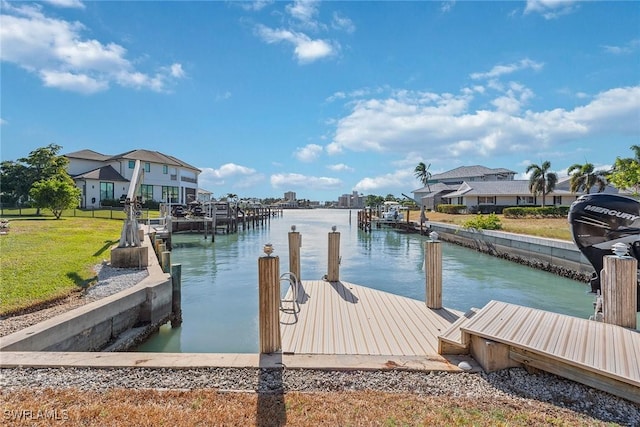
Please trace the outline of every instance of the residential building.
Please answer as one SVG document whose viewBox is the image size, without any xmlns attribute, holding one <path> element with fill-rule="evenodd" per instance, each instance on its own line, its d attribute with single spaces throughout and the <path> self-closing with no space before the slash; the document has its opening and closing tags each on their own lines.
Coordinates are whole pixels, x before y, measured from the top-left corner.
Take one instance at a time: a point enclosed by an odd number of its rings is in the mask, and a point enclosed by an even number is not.
<svg viewBox="0 0 640 427">
<path fill-rule="evenodd" d="M 349 208 L 360 209 L 364 207 L 364 196 L 359 195 L 357 191 L 354 191 L 350 194 L 344 194 L 338 198 L 338 202 L 337 207 L 340 208 Z"/>
<path fill-rule="evenodd" d="M 287 202 L 296 202 L 297 198 L 296 193 L 291 191 L 289 191 L 284 193 L 284 200 Z"/>
<path fill-rule="evenodd" d="M 143 201 L 151 200 L 159 202 L 185 204 L 197 200 L 199 169 L 184 162 L 172 156 L 155 151 L 139 149 L 115 155 L 106 155 L 90 150 L 82 150 L 64 155 L 69 161 L 68 172 L 82 192 L 80 207 L 85 208 L 96 208 L 100 206 L 101 201 L 119 199 L 126 197 L 133 174 L 136 160 L 140 160 L 143 173 L 143 178 L 140 189 L 140 194 Z"/>
<path fill-rule="evenodd" d="M 426 209 L 434 211 L 439 204 L 452 204 L 466 206 L 469 212 L 500 212 L 504 207 L 521 206 L 542 206 L 542 194 L 535 195 L 530 192 L 528 180 L 515 180 L 515 172 L 503 168 L 492 169 L 481 166 L 458 167 L 450 171 L 432 176 L 427 186 L 413 191 L 415 200 Z M 580 196 L 583 192 L 571 193 L 570 188 L 570 177 L 564 177 L 558 181 L 553 191 L 545 196 L 544 202 L 545 206 L 568 206 Z M 619 191 L 611 186 L 606 186 L 604 193 L 616 193 Z"/>
<path fill-rule="evenodd" d="M 445 198 L 447 194 L 457 191 L 463 182 L 474 182 L 497 181 L 502 182 L 514 180 L 516 172 L 502 168 L 489 168 L 478 165 L 472 166 L 462 166 L 440 174 L 432 175 L 425 186 L 419 189 L 412 191 L 414 195 L 414 199 L 418 205 L 423 206 L 429 210 L 434 210 L 438 204 L 449 202 Z"/>
</svg>

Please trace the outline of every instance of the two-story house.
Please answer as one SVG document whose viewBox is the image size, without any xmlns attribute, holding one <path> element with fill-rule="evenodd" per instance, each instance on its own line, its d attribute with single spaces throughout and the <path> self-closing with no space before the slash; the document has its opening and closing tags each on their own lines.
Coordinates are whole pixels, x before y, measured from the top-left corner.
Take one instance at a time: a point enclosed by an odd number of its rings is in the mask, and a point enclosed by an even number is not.
<svg viewBox="0 0 640 427">
<path fill-rule="evenodd" d="M 81 208 L 96 208 L 100 206 L 101 201 L 119 199 L 127 195 L 136 160 L 140 160 L 143 173 L 143 177 L 140 192 L 143 201 L 152 200 L 157 202 L 186 204 L 197 200 L 198 182 L 199 169 L 171 156 L 155 151 L 139 149 L 116 155 L 106 155 L 90 150 L 82 150 L 64 155 L 69 161 L 68 172 L 82 192 L 80 204 Z"/>
</svg>

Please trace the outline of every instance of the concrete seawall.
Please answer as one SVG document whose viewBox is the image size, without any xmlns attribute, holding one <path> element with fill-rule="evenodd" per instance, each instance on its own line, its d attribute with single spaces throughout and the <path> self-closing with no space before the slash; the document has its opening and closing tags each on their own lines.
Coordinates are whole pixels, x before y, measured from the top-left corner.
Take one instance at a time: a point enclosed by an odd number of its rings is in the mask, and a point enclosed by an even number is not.
<svg viewBox="0 0 640 427">
<path fill-rule="evenodd" d="M 440 240 L 457 244 L 512 261 L 551 272 L 580 281 L 588 281 L 594 271 L 592 266 L 573 242 L 555 239 L 543 238 L 491 230 L 483 230 L 465 229 L 455 225 L 434 222 L 429 224 L 431 229 L 440 235 Z"/>
<path fill-rule="evenodd" d="M 0 351 L 99 351 L 133 328 L 140 328 L 140 333 L 148 332 L 156 329 L 170 318 L 172 313 L 172 284 L 170 275 L 162 271 L 149 239 L 146 235 L 142 246 L 148 246 L 148 276 L 136 285 L 126 290 L 75 309 L 9 335 L 2 338 L 0 344 Z"/>
</svg>

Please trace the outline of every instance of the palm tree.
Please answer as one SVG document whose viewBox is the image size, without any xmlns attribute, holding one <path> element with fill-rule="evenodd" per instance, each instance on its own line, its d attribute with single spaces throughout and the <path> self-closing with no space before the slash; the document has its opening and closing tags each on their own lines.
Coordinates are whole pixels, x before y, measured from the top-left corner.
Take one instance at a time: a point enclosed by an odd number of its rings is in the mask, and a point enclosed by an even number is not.
<svg viewBox="0 0 640 427">
<path fill-rule="evenodd" d="M 589 194 L 592 187 L 596 185 L 598 186 L 598 192 L 602 192 L 605 188 L 607 184 L 605 171 L 595 170 L 594 165 L 590 163 L 582 164 L 573 164 L 568 168 L 567 173 L 571 176 L 570 181 L 570 191 L 574 193 L 584 190 L 586 194 Z"/>
<path fill-rule="evenodd" d="M 424 162 L 420 162 L 414 169 L 414 175 L 419 179 L 423 186 L 427 186 L 430 192 L 430 190 L 428 182 L 432 175 L 429 171 L 431 164 L 427 165 L 426 166 Z"/>
<path fill-rule="evenodd" d="M 549 161 L 545 161 L 541 165 L 533 164 L 529 165 L 526 170 L 526 173 L 532 172 L 529 179 L 529 190 L 533 195 L 542 194 L 542 207 L 545 207 L 545 197 L 554 190 L 558 180 L 557 174 L 549 171 L 551 165 Z"/>
</svg>

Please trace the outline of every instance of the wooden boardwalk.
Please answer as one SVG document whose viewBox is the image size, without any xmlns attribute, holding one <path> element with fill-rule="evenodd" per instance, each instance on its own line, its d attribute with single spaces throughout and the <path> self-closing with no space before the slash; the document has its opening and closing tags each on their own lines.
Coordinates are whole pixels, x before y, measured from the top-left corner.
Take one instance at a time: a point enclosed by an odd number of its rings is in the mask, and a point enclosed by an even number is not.
<svg viewBox="0 0 640 427">
<path fill-rule="evenodd" d="M 291 303 L 286 303 L 281 314 L 282 351 L 286 354 L 380 355 L 441 357 L 438 353 L 438 336 L 446 330 L 462 313 L 454 310 L 446 309 L 433 310 L 426 307 L 425 302 L 403 297 L 342 281 L 333 282 L 321 281 L 303 281 L 299 286 L 300 313 L 295 314 L 290 311 Z M 284 299 L 291 301 L 292 297 L 290 289 Z"/>
<path fill-rule="evenodd" d="M 474 316 L 461 326 L 463 341 L 470 341 L 463 336 L 476 336 L 509 346 L 508 356 L 511 361 L 545 370 L 595 387 L 640 403 L 640 332 L 618 326 L 498 301 L 491 301 Z"/>
</svg>

